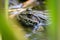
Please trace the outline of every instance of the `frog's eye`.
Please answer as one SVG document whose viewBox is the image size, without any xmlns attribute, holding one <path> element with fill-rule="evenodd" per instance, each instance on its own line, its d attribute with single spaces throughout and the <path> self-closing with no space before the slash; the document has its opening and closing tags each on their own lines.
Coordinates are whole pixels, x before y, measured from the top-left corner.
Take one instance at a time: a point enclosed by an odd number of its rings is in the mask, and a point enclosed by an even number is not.
<svg viewBox="0 0 60 40">
<path fill-rule="evenodd" d="M 32 21 L 29 22 L 32 23 Z"/>
</svg>

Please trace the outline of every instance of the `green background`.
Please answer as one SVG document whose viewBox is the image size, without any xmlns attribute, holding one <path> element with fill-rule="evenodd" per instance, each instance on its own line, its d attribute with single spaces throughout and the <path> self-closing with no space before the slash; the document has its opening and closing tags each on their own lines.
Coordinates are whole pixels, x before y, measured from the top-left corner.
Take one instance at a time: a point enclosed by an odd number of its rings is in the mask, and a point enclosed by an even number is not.
<svg viewBox="0 0 60 40">
<path fill-rule="evenodd" d="M 2 36 L 2 40 L 16 40 L 16 38 L 15 38 L 11 29 L 12 28 L 8 28 L 12 25 L 9 25 L 8 18 L 8 14 L 7 16 L 8 10 L 7 12 L 8 8 L 8 0 L 0 0 L 0 28 Z M 49 14 L 51 17 L 51 22 L 52 22 L 49 28 L 48 27 L 48 32 L 49 38 L 47 39 L 52 40 L 57 40 L 57 0 L 46 0 L 48 1 L 47 4 L 48 9 L 50 14 Z M 23 35 L 23 34 L 22 33 L 22 35 Z"/>
</svg>

